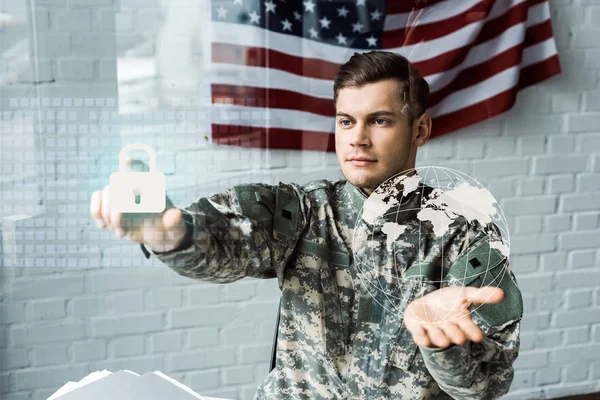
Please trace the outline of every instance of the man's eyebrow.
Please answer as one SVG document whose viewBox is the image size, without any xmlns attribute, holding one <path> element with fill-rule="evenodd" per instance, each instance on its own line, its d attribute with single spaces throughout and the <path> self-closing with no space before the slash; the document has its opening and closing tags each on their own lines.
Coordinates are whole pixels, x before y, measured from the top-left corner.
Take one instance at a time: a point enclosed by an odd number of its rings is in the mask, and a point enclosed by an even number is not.
<svg viewBox="0 0 600 400">
<path fill-rule="evenodd" d="M 393 117 L 397 116 L 397 114 L 391 111 L 383 110 L 379 110 L 381 111 L 376 111 L 371 113 L 367 115 L 367 117 L 384 116 L 388 116 Z M 343 116 L 353 118 L 352 116 L 346 113 L 342 112 L 338 112 L 337 111 L 336 116 Z"/>
</svg>

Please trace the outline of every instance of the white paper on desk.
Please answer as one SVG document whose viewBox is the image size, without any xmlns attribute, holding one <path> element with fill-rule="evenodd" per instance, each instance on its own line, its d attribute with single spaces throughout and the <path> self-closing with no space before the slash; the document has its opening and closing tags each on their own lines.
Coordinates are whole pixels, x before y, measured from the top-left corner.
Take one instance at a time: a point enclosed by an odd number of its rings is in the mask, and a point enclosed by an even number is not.
<svg viewBox="0 0 600 400">
<path fill-rule="evenodd" d="M 101 379 L 113 373 L 107 370 L 101 371 L 96 371 L 90 374 L 83 378 L 78 382 L 73 382 L 69 381 L 48 398 L 47 400 L 52 400 L 56 399 L 61 396 L 77 389 L 97 380 Z M 123 370 L 134 375 L 139 376 L 139 374 L 128 370 Z"/>
</svg>

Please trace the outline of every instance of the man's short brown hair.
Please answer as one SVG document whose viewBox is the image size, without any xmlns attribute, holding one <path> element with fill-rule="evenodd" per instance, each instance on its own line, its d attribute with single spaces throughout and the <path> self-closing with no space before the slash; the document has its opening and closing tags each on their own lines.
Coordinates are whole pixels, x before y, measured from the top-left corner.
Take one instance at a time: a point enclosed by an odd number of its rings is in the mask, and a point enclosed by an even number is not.
<svg viewBox="0 0 600 400">
<path fill-rule="evenodd" d="M 340 69 L 334 80 L 334 105 L 336 105 L 340 89 L 348 87 L 358 87 L 388 79 L 396 79 L 401 83 L 402 91 L 399 95 L 401 99 L 407 101 L 409 118 L 411 122 L 425 112 L 429 95 L 429 86 L 427 82 L 415 69 L 408 59 L 396 53 L 384 51 L 373 51 L 365 53 L 355 53 Z"/>
</svg>

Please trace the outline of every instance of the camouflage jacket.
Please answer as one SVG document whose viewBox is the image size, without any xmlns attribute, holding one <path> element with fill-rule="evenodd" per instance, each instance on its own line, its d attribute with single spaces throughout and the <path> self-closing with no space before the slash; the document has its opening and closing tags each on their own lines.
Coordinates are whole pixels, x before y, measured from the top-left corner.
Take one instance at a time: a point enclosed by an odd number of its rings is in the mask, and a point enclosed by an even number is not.
<svg viewBox="0 0 600 400">
<path fill-rule="evenodd" d="M 154 255 L 182 276 L 217 283 L 233 282 L 245 277 L 277 278 L 282 294 L 275 369 L 270 372 L 256 393 L 256 399 L 493 399 L 508 392 L 513 378 L 513 364 L 519 350 L 519 325 L 522 312 L 520 293 L 504 257 L 499 269 L 492 265 L 481 274 L 469 273 L 464 254 L 484 254 L 474 246 L 495 231 L 473 224 L 458 224 L 438 239 L 430 232 L 432 228 L 418 221 L 414 213 L 419 207 L 419 195 L 415 193 L 402 206 L 406 211 L 398 223 L 406 227 L 402 238 L 409 242 L 394 251 L 369 251 L 371 263 L 397 269 L 402 279 L 393 282 L 382 279 L 364 282 L 368 269 L 353 250 L 353 231 L 367 196 L 359 189 L 344 181 L 314 181 L 303 186 L 281 183 L 277 186 L 262 184 L 239 185 L 209 198 L 203 198 L 183 209 L 194 224 L 190 247 Z M 417 347 L 403 324 L 402 311 L 410 301 L 438 288 L 440 283 L 461 285 L 500 284 L 505 291 L 505 301 L 473 316 L 486 335 L 482 343 L 469 342 L 443 349 Z M 369 243 L 377 242 L 378 232 L 369 232 Z M 448 273 L 460 261 L 462 267 L 457 274 Z M 370 290 L 374 283 L 387 290 Z"/>
</svg>

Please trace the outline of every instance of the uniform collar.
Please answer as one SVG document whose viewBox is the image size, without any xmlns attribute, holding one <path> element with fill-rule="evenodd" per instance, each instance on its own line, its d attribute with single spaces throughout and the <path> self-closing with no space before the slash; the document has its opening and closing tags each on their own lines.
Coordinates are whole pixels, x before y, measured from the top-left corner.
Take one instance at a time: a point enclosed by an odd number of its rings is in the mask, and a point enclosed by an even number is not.
<svg viewBox="0 0 600 400">
<path fill-rule="evenodd" d="M 350 199 L 351 204 L 356 211 L 360 211 L 363 207 L 365 202 L 369 196 L 364 193 L 361 189 L 353 185 L 346 181 L 346 185 L 345 189 Z"/>
</svg>

